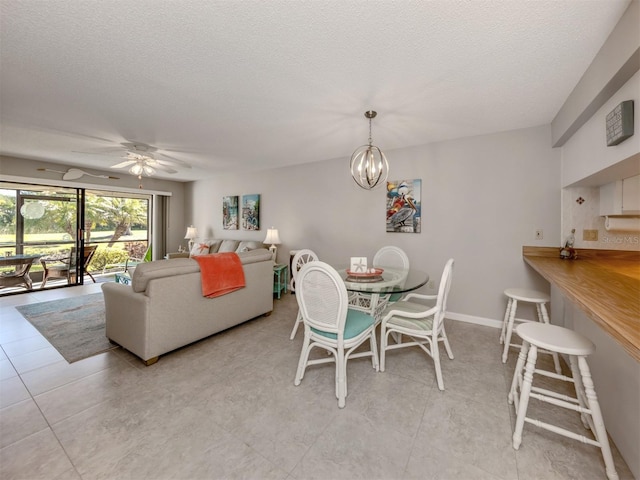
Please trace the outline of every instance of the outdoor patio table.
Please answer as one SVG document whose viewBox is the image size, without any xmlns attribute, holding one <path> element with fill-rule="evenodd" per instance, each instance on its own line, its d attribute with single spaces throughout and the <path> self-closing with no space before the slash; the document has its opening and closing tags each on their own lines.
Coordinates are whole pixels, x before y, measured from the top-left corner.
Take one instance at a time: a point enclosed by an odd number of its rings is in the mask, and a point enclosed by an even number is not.
<svg viewBox="0 0 640 480">
<path fill-rule="evenodd" d="M 15 267 L 15 270 L 0 274 L 0 287 L 20 286 L 24 285 L 28 290 L 32 290 L 32 281 L 29 275 L 29 271 L 34 261 L 40 258 L 43 255 L 24 255 L 21 254 L 17 255 L 0 257 L 0 267 L 10 266 Z"/>
</svg>

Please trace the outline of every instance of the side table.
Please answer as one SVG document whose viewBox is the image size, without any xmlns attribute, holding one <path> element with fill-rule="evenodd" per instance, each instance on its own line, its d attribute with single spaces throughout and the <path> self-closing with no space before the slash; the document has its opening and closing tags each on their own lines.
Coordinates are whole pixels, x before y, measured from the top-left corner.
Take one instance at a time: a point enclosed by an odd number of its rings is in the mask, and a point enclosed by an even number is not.
<svg viewBox="0 0 640 480">
<path fill-rule="evenodd" d="M 287 293 L 287 286 L 289 281 L 288 276 L 289 278 L 288 272 L 289 272 L 287 264 L 274 264 L 273 268 L 274 274 L 274 279 L 273 292 L 277 294 L 277 298 L 280 299 L 282 292 Z"/>
</svg>

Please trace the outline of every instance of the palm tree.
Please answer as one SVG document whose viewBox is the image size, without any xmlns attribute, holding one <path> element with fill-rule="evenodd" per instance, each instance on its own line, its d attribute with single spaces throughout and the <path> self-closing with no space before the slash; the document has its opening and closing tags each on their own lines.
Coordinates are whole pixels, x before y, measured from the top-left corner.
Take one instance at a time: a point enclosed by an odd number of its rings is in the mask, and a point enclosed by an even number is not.
<svg viewBox="0 0 640 480">
<path fill-rule="evenodd" d="M 93 219 L 100 219 L 101 223 L 105 223 L 115 225 L 114 233 L 109 241 L 108 247 L 112 247 L 117 240 L 134 224 L 147 225 L 147 200 L 117 197 L 106 197 L 100 196 L 95 199 L 93 207 L 94 213 L 92 213 Z"/>
</svg>

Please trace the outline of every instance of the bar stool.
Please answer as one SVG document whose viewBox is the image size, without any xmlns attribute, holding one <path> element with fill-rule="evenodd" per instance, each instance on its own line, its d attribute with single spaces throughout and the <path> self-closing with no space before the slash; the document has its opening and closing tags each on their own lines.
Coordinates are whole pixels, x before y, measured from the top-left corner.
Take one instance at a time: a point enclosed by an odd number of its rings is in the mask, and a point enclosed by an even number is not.
<svg viewBox="0 0 640 480">
<path fill-rule="evenodd" d="M 604 459 L 606 474 L 609 480 L 618 479 L 604 423 L 586 358 L 590 354 L 595 351 L 595 345 L 587 338 L 571 330 L 553 325 L 531 322 L 516 326 L 516 333 L 523 341 L 508 397 L 509 404 L 514 404 L 517 417 L 513 437 L 513 448 L 518 450 L 521 443 L 524 423 L 527 422 L 539 427 L 600 448 Z M 583 425 L 593 433 L 595 440 L 554 425 L 549 424 L 526 416 L 530 397 L 564 408 L 576 411 L 580 414 Z M 536 369 L 537 352 L 540 348 L 559 353 L 569 355 L 572 376 L 568 377 L 544 370 Z M 576 398 L 545 389 L 531 386 L 534 374 L 574 383 Z"/>
<path fill-rule="evenodd" d="M 507 363 L 508 353 L 510 347 L 520 348 L 520 345 L 511 343 L 512 334 L 518 302 L 535 303 L 539 322 L 549 324 L 549 317 L 547 312 L 546 305 L 550 300 L 549 295 L 535 290 L 516 288 L 508 288 L 504 292 L 508 299 L 500 337 L 500 344 L 504 343 L 502 358 L 503 363 Z M 557 352 L 552 352 L 556 373 L 561 374 L 561 369 Z M 540 352 L 544 354 L 550 352 Z M 526 320 L 517 320 L 523 322 Z"/>
</svg>

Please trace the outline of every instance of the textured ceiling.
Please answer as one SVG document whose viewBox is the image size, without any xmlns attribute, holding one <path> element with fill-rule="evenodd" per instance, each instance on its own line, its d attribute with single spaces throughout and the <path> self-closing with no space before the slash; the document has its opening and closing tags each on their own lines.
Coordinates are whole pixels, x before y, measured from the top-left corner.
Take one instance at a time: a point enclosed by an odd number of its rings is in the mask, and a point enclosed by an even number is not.
<svg viewBox="0 0 640 480">
<path fill-rule="evenodd" d="M 143 142 L 192 165 L 164 178 L 191 180 L 222 172 L 260 169 L 349 156 L 354 149 L 368 140 L 368 125 L 363 113 L 372 108 L 380 113 L 373 123 L 373 141 L 385 150 L 550 123 L 622 15 L 630 0 L 327 1 L 255 0 L 233 1 L 180 0 L 94 1 L 83 0 L 0 0 L 0 154 L 103 169 L 120 162 L 120 152 L 109 156 L 92 153 L 127 142 Z"/>
</svg>

